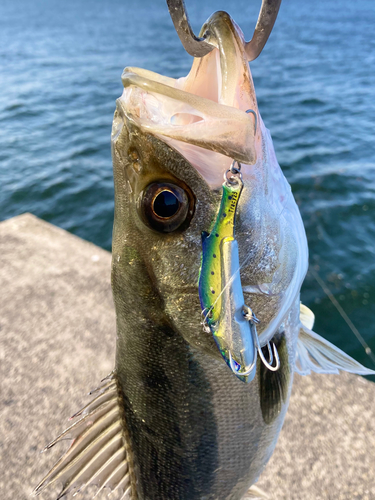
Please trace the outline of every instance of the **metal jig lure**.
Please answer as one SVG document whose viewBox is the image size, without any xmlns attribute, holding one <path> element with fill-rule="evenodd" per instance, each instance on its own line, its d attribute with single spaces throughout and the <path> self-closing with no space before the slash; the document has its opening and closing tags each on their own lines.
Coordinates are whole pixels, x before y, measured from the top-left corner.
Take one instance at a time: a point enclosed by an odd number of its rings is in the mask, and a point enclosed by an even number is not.
<svg viewBox="0 0 375 500">
<path fill-rule="evenodd" d="M 199 296 L 202 309 L 204 329 L 211 332 L 224 359 L 233 372 L 243 381 L 249 382 L 255 377 L 257 353 L 266 367 L 273 371 L 279 370 L 280 362 L 276 346 L 268 344 L 269 360 L 267 361 L 262 351 L 256 329 L 257 319 L 250 308 L 245 305 L 241 282 L 238 246 L 235 236 L 235 220 L 238 204 L 243 187 L 240 162 L 233 161 L 230 168 L 224 173 L 223 193 L 220 208 L 213 228 L 210 234 L 202 234 L 202 262 L 199 280 Z M 276 364 L 272 366 L 275 358 Z"/>
</svg>

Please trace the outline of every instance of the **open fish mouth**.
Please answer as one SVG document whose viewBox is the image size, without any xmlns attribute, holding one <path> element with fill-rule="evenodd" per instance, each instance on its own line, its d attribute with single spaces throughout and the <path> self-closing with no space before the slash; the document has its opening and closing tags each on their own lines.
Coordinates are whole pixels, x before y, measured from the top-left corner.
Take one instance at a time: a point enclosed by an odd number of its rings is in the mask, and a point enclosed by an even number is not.
<svg viewBox="0 0 375 500">
<path fill-rule="evenodd" d="M 239 236 L 250 230 L 252 205 L 259 211 L 255 201 L 261 195 L 270 207 L 264 207 L 264 220 L 259 224 L 268 225 L 267 212 L 273 210 L 272 219 L 278 218 L 290 201 L 290 187 L 281 173 L 276 160 L 264 158 L 266 148 L 274 157 L 271 140 L 260 118 L 242 32 L 226 12 L 215 12 L 202 28 L 201 33 L 209 33 L 206 39 L 215 48 L 203 57 L 194 59 L 191 70 L 187 77 L 175 79 L 159 75 L 150 71 L 131 67 L 125 69 L 122 76 L 124 91 L 118 103 L 121 113 L 138 128 L 157 137 L 179 152 L 197 171 L 212 191 L 224 190 L 217 221 L 231 209 L 231 195 L 225 192 L 232 186 L 226 177 L 223 185 L 223 176 L 236 163 L 241 169 L 241 187 L 232 218 L 226 217 L 227 228 L 220 237 L 214 236 L 216 221 L 211 221 L 209 238 L 202 237 L 202 264 L 199 281 L 199 292 L 204 328 L 211 333 L 226 363 L 241 380 L 251 382 L 256 372 L 257 351 L 262 358 L 261 346 L 268 345 L 270 370 L 278 366 L 277 357 L 269 342 L 295 300 L 306 271 L 305 258 L 307 253 L 306 242 L 301 240 L 298 251 L 301 255 L 297 263 L 290 262 L 288 280 L 280 277 L 279 264 L 274 265 L 268 276 L 256 277 L 255 284 L 271 283 L 276 279 L 282 283 L 283 291 L 272 294 L 277 298 L 260 325 L 261 334 L 258 338 L 255 314 L 249 314 L 249 304 L 245 304 L 243 292 L 249 287 L 242 287 L 240 274 L 244 276 L 243 283 L 255 283 L 246 276 L 256 258 L 239 259 L 247 244 L 241 236 L 235 239 L 236 213 L 241 217 Z M 303 226 L 298 214 L 289 222 L 304 234 Z M 270 294 L 260 294 L 266 301 Z M 263 268 L 273 266 L 261 262 Z M 278 249 L 273 252 L 279 260 Z M 264 301 L 259 305 L 264 309 L 266 305 Z M 292 211 L 297 212 L 296 207 L 292 206 Z"/>
<path fill-rule="evenodd" d="M 232 159 L 252 166 L 256 161 L 255 132 L 258 114 L 254 88 L 244 51 L 244 35 L 226 12 L 216 12 L 202 28 L 202 33 L 209 29 L 212 43 L 217 46 L 204 58 L 195 58 L 189 76 L 177 79 L 166 77 L 147 70 L 130 67 L 125 68 L 122 77 L 124 92 L 118 102 L 128 119 L 135 122 L 140 128 L 157 136 L 179 151 L 199 172 L 212 189 L 221 187 L 223 174 L 228 168 Z M 246 113 L 248 109 L 255 110 L 252 114 Z"/>
</svg>

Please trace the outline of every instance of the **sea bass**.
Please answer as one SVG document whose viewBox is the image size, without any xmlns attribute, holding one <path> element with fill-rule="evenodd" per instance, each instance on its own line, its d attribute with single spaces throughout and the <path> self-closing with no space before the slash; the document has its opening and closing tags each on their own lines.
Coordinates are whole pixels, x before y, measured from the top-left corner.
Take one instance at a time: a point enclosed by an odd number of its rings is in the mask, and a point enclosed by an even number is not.
<svg viewBox="0 0 375 500">
<path fill-rule="evenodd" d="M 300 288 L 308 268 L 308 248 L 302 220 L 289 185 L 277 163 L 271 137 L 260 116 L 241 30 L 225 12 L 216 12 L 201 29 L 214 49 L 204 56 L 195 58 L 189 76 L 175 80 L 142 69 L 126 68 L 123 74 L 124 93 L 118 100 L 113 122 L 112 142 L 115 188 L 115 214 L 113 238 L 112 283 L 117 319 L 117 348 L 115 369 L 96 391 L 94 400 L 74 416 L 78 419 L 46 448 L 65 438 L 72 438 L 74 442 L 35 490 L 37 494 L 56 481 L 63 482 L 62 494 L 92 484 L 119 490 L 128 500 L 240 500 L 257 480 L 272 454 L 287 411 L 294 373 L 336 373 L 340 370 L 363 374 L 373 373 L 312 331 L 314 317 L 311 311 L 300 304 Z"/>
</svg>

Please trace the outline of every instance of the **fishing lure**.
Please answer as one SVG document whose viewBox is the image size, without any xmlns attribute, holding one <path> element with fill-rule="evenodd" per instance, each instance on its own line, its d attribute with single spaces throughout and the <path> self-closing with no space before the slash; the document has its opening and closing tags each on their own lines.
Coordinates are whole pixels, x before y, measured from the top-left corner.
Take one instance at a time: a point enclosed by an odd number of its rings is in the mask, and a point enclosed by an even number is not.
<svg viewBox="0 0 375 500">
<path fill-rule="evenodd" d="M 199 280 L 199 293 L 205 330 L 211 332 L 225 361 L 236 375 L 243 381 L 251 382 L 255 376 L 256 368 L 257 352 L 264 364 L 272 371 L 278 370 L 280 362 L 276 346 L 273 343 L 273 354 L 269 341 L 267 344 L 269 361 L 266 360 L 260 346 L 256 325 L 259 321 L 249 307 L 245 303 L 240 276 L 240 270 L 238 244 L 235 238 L 235 221 L 237 209 L 243 186 L 240 163 L 234 160 L 230 168 L 224 175 L 223 192 L 220 208 L 211 234 L 203 233 L 202 238 L 202 263 Z M 273 366 L 274 355 L 277 363 Z"/>
</svg>

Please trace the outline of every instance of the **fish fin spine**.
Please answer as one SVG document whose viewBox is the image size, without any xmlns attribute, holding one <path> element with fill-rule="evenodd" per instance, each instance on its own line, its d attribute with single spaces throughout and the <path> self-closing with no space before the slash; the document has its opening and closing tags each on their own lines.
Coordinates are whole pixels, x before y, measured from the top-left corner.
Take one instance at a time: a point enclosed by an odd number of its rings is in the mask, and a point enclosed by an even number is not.
<svg viewBox="0 0 375 500">
<path fill-rule="evenodd" d="M 319 335 L 306 326 L 301 322 L 297 343 L 297 349 L 295 363 L 295 371 L 301 375 L 307 375 L 313 372 L 325 374 L 337 374 L 341 371 L 346 371 L 350 373 L 361 375 L 375 375 L 375 371 L 365 367 L 343 351 L 330 342 Z"/>
<path fill-rule="evenodd" d="M 136 500 L 137 496 L 132 454 L 128 432 L 125 419 L 121 388 L 115 372 L 104 380 L 100 387 L 89 393 L 95 395 L 92 400 L 74 415 L 70 420 L 79 418 L 47 446 L 43 451 L 49 449 L 59 442 L 68 439 L 72 441 L 70 446 L 33 491 L 35 496 L 57 482 L 62 482 L 63 488 L 57 497 L 60 498 L 73 490 L 82 491 L 90 485 L 100 486 L 96 495 L 106 487 L 112 490 L 123 490 L 123 497 L 129 500 Z"/>
</svg>

